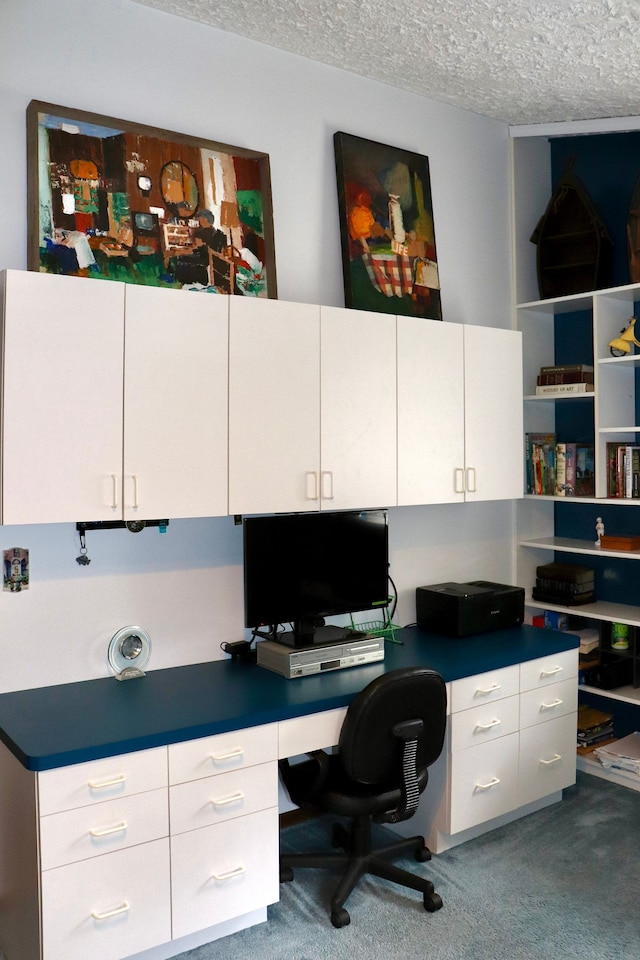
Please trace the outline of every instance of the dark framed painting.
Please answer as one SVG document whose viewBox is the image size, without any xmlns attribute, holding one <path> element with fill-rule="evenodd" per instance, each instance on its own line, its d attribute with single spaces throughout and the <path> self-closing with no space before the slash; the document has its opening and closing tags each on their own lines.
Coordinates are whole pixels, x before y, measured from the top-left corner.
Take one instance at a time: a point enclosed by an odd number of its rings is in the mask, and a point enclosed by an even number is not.
<svg viewBox="0 0 640 960">
<path fill-rule="evenodd" d="M 442 320 L 439 277 L 428 158 L 410 151 L 368 140 L 338 131 L 334 136 L 345 298 L 346 307 Z"/>
<path fill-rule="evenodd" d="M 269 158 L 267 154 L 33 100 L 27 108 L 28 186 L 28 269 L 36 271 L 117 280 L 165 287 L 273 298 L 277 296 Z"/>
</svg>

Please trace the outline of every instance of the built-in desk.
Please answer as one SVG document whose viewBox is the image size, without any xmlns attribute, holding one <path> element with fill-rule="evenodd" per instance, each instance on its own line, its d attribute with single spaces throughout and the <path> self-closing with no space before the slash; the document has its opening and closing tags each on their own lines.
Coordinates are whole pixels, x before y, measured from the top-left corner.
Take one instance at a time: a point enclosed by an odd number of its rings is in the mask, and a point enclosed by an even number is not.
<svg viewBox="0 0 640 960">
<path fill-rule="evenodd" d="M 7 960 L 91 960 L 138 955 L 159 960 L 266 918 L 266 906 L 278 898 L 278 838 L 277 757 L 334 743 L 343 712 L 362 687 L 383 672 L 418 663 L 440 671 L 448 685 L 450 716 L 445 752 L 435 768 L 412 832 L 423 831 L 436 851 L 508 816 L 519 815 L 555 799 L 575 779 L 578 637 L 525 626 L 466 639 L 446 639 L 408 627 L 396 634 L 402 643 L 387 643 L 384 662 L 289 681 L 260 667 L 227 660 L 149 672 L 144 679 L 122 682 L 109 678 L 0 695 L 0 842 L 3 852 L 0 880 L 0 947 Z"/>
</svg>

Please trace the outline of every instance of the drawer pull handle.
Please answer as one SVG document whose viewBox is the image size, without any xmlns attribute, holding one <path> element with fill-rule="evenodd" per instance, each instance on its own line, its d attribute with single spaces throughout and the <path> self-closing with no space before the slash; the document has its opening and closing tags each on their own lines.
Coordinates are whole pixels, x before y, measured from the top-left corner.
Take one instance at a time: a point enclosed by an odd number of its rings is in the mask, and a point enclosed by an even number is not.
<svg viewBox="0 0 640 960">
<path fill-rule="evenodd" d="M 96 790 L 105 789 L 114 786 L 122 784 L 126 782 L 126 774 L 121 774 L 111 779 L 102 781 L 88 781 L 88 785 L 91 789 Z"/>
<path fill-rule="evenodd" d="M 224 798 L 215 799 L 211 799 L 211 803 L 215 806 L 224 806 L 244 799 L 244 793 L 241 791 L 237 791 L 236 793 Z"/>
<path fill-rule="evenodd" d="M 100 913 L 92 910 L 92 917 L 98 921 L 102 921 L 130 911 L 130 905 L 128 901 L 124 901 L 122 905 L 111 910 Z"/>
<path fill-rule="evenodd" d="M 543 765 L 551 765 L 556 763 L 562 759 L 561 755 L 557 754 L 554 757 L 548 760 L 541 759 L 540 763 L 541 762 Z"/>
<path fill-rule="evenodd" d="M 486 688 L 477 688 L 475 694 L 477 696 L 485 696 L 490 694 L 496 691 L 501 689 L 501 684 L 497 683 L 493 683 L 490 687 Z"/>
<path fill-rule="evenodd" d="M 221 874 L 217 874 L 213 873 L 211 877 L 217 881 L 223 882 L 232 879 L 245 873 L 245 867 L 239 866 L 231 870 Z"/>
<path fill-rule="evenodd" d="M 110 827 L 96 828 L 90 829 L 89 834 L 95 838 L 98 838 L 124 831 L 129 827 L 126 821 L 122 821 L 119 823 Z"/>
<path fill-rule="evenodd" d="M 553 702 L 549 703 L 541 703 L 540 711 L 550 710 L 562 705 L 563 704 L 563 700 L 556 698 Z"/>
<path fill-rule="evenodd" d="M 499 778 L 495 777 L 485 784 L 477 783 L 474 788 L 474 792 L 477 791 L 485 791 L 490 789 L 497 785 L 501 782 Z"/>
<path fill-rule="evenodd" d="M 497 717 L 487 724 L 483 724 L 477 723 L 475 729 L 477 731 L 486 731 L 491 729 L 496 726 L 501 724 L 501 722 Z"/>
<path fill-rule="evenodd" d="M 545 671 L 545 670 L 541 671 L 540 678 L 542 679 L 553 676 L 563 671 L 563 667 L 558 665 L 550 670 Z"/>
<path fill-rule="evenodd" d="M 243 756 L 244 750 L 241 746 L 223 754 L 210 755 L 210 759 L 214 762 L 223 762 L 228 760 L 237 758 Z"/>
</svg>

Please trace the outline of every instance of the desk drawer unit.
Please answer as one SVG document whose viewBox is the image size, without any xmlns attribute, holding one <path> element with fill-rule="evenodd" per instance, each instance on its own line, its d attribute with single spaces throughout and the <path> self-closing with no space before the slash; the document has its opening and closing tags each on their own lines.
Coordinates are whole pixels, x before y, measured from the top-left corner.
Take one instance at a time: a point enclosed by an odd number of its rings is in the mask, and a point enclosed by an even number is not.
<svg viewBox="0 0 640 960">
<path fill-rule="evenodd" d="M 455 713 L 519 694 L 519 667 L 515 665 L 493 671 L 457 680 L 451 684 L 451 712 Z"/>
<path fill-rule="evenodd" d="M 501 737 L 483 745 L 453 752 L 451 758 L 450 801 L 450 812 L 449 833 L 454 834 L 509 812 L 517 806 L 518 742 L 518 732 Z"/>
<path fill-rule="evenodd" d="M 169 783 L 176 784 L 240 769 L 271 760 L 277 760 L 278 725 L 273 723 L 172 745 L 168 747 L 169 763 Z"/>
<path fill-rule="evenodd" d="M 66 864 L 99 856 L 142 843 L 168 836 L 168 808 L 166 787 L 160 789 L 42 817 L 40 823 L 40 853 L 41 867 L 44 871 Z"/>
<path fill-rule="evenodd" d="M 277 806 L 254 814 L 171 837 L 171 864 L 173 911 L 173 937 L 178 938 L 275 902 L 279 899 L 278 853 L 279 849 L 279 821 Z"/>
<path fill-rule="evenodd" d="M 169 840 L 163 839 L 44 872 L 42 876 L 42 920 L 43 960 L 114 960 L 157 946 L 171 939 L 169 865 Z"/>
<path fill-rule="evenodd" d="M 49 770 L 38 774 L 39 811 L 41 816 L 152 790 L 167 786 L 167 754 L 165 746 L 148 750 Z"/>
<path fill-rule="evenodd" d="M 247 815 L 269 807 L 278 807 L 278 776 L 276 763 L 272 762 L 171 786 L 170 790 L 171 834 L 174 835 Z"/>
<path fill-rule="evenodd" d="M 468 748 L 472 748 L 518 731 L 519 727 L 519 699 L 517 695 L 497 701 L 490 702 L 471 709 L 458 712 L 451 716 L 451 748 L 453 752 Z"/>
<path fill-rule="evenodd" d="M 565 716 L 529 727 L 520 732 L 519 768 L 519 805 L 524 805 L 568 787 L 576 782 L 576 712 Z"/>
</svg>

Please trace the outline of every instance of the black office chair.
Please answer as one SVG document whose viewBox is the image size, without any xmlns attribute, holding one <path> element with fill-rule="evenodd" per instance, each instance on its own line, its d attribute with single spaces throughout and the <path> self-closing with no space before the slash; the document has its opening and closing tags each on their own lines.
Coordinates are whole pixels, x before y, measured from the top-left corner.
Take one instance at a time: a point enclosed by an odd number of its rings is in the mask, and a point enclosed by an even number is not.
<svg viewBox="0 0 640 960">
<path fill-rule="evenodd" d="M 332 845 L 345 851 L 328 853 L 282 854 L 280 858 L 280 880 L 293 880 L 293 867 L 346 867 L 331 901 L 331 921 L 336 928 L 351 923 L 343 905 L 363 874 L 372 874 L 422 892 L 425 909 L 430 912 L 440 909 L 442 901 L 431 882 L 388 862 L 393 858 L 411 851 L 419 862 L 430 860 L 431 854 L 421 836 L 398 840 L 374 851 L 371 842 L 371 823 L 395 823 L 413 816 L 428 779 L 428 768 L 439 756 L 443 748 L 446 720 L 446 689 L 442 677 L 432 669 L 417 667 L 395 670 L 378 677 L 363 690 L 349 706 L 340 734 L 337 752 L 329 755 L 322 751 L 310 752 L 309 759 L 297 763 L 279 762 L 282 779 L 293 802 L 299 806 L 311 805 L 327 812 L 349 818 L 351 822 L 349 831 L 340 824 L 333 824 Z"/>
</svg>

